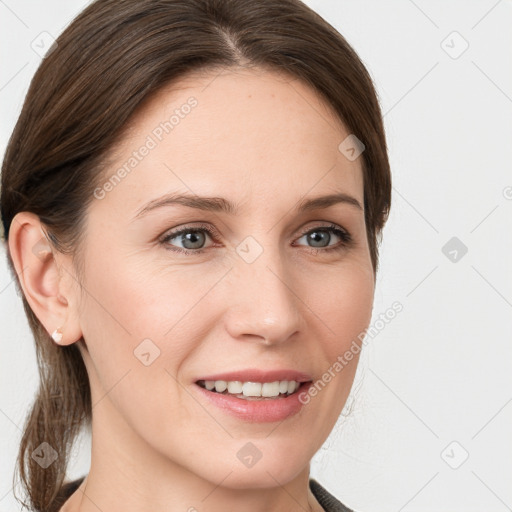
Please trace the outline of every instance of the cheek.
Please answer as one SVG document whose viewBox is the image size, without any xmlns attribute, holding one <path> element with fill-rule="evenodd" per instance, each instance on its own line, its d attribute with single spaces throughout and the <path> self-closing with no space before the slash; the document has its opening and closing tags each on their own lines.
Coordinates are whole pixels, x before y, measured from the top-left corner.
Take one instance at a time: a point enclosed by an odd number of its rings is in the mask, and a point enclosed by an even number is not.
<svg viewBox="0 0 512 512">
<path fill-rule="evenodd" d="M 112 337 L 112 344 L 121 343 L 125 348 L 127 344 L 135 346 L 146 338 L 155 338 L 155 342 L 172 337 L 176 330 L 182 330 L 185 325 L 182 321 L 207 290 L 210 279 L 194 280 L 192 274 L 185 269 L 177 267 L 173 269 L 168 265 L 166 269 L 155 263 L 151 257 L 143 254 L 129 255 L 119 254 L 117 258 L 111 250 L 112 257 L 100 265 L 95 266 L 87 275 L 88 309 L 85 315 L 87 322 L 94 318 L 94 324 L 101 323 L 103 329 L 108 331 Z"/>
<path fill-rule="evenodd" d="M 132 421 L 157 415 L 155 411 L 162 410 L 156 402 L 166 403 L 169 408 L 164 416 L 169 415 L 179 421 L 184 420 L 188 414 L 186 410 L 172 412 L 170 408 L 179 402 L 180 387 L 173 377 L 179 377 L 182 364 L 203 341 L 210 327 L 209 312 L 214 306 L 208 300 L 201 300 L 221 277 L 224 271 L 199 274 L 189 267 L 164 268 L 160 261 L 156 262 L 148 255 L 116 255 L 113 247 L 109 249 L 111 257 L 100 265 L 92 265 L 83 288 L 87 290 L 81 319 L 83 333 L 88 347 L 99 396 L 115 386 L 115 391 L 109 395 Z M 208 302 L 210 310 L 205 309 Z M 133 411 L 136 403 L 138 410 Z"/>
<path fill-rule="evenodd" d="M 174 428 L 178 428 L 183 424 L 191 424 L 193 416 L 201 412 L 191 408 L 183 407 L 182 392 L 175 378 L 183 361 L 194 345 L 194 334 L 186 315 L 202 290 L 188 286 L 181 278 L 179 273 L 159 279 L 146 269 L 146 274 L 127 257 L 116 260 L 113 258 L 87 275 L 86 296 L 82 314 L 83 332 L 89 351 L 89 372 L 94 403 L 98 402 L 106 417 L 118 419 L 122 428 L 125 422 L 147 439 L 158 440 L 163 427 L 172 423 Z M 103 398 L 108 392 L 108 400 Z"/>
<path fill-rule="evenodd" d="M 367 327 L 371 319 L 374 295 L 374 283 L 372 269 L 355 261 L 340 265 L 340 269 L 333 270 L 329 275 L 319 279 L 311 278 L 311 280 L 303 281 L 303 290 L 302 295 L 307 298 L 307 304 L 315 314 L 319 322 L 319 326 L 324 334 L 324 352 L 332 361 L 351 344 L 354 339 L 358 341 L 361 334 Z"/>
<path fill-rule="evenodd" d="M 341 279 L 338 285 L 340 289 L 330 304 L 325 306 L 330 308 L 329 313 L 334 323 L 333 330 L 341 335 L 340 337 L 344 344 L 358 338 L 368 325 L 371 319 L 374 291 L 373 282 L 366 279 L 364 274 L 358 276 L 356 271 L 349 279 Z"/>
<path fill-rule="evenodd" d="M 311 308 L 319 318 L 318 328 L 325 334 L 320 338 L 321 354 L 318 354 L 318 359 L 324 361 L 317 377 L 317 395 L 311 399 L 318 422 L 322 426 L 319 430 L 320 437 L 327 436 L 335 424 L 351 390 L 358 364 L 365 332 L 371 320 L 374 295 L 374 281 L 371 266 L 353 261 L 337 272 L 333 272 L 327 288 L 310 295 L 312 303 Z"/>
<path fill-rule="evenodd" d="M 316 331 L 323 333 L 320 338 L 321 354 L 320 358 L 323 362 L 323 367 L 319 369 L 321 373 L 330 371 L 332 379 L 329 379 L 331 392 L 336 393 L 342 392 L 348 394 L 357 366 L 364 334 L 371 320 L 374 296 L 374 285 L 373 274 L 370 267 L 354 262 L 344 266 L 342 270 L 332 273 L 330 279 L 322 281 L 329 284 L 321 289 L 308 283 L 309 292 L 307 295 L 311 309 L 318 320 Z M 343 367 L 338 363 L 342 359 Z M 347 351 L 351 353 L 346 357 Z"/>
</svg>

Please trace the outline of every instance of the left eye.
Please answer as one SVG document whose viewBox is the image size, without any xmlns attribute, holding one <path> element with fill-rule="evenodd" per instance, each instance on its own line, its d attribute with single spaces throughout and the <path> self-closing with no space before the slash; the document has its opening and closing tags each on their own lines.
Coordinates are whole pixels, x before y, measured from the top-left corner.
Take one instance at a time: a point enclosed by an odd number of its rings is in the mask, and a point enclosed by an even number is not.
<svg viewBox="0 0 512 512">
<path fill-rule="evenodd" d="M 305 238 L 314 244 L 321 244 L 319 245 L 313 245 L 309 247 L 327 250 L 344 247 L 351 242 L 351 237 L 349 233 L 333 225 L 334 226 L 320 227 L 310 230 L 299 238 Z M 340 244 L 334 245 L 333 244 L 329 245 L 333 234 L 341 240 Z M 322 244 L 326 241 L 326 245 Z"/>
<path fill-rule="evenodd" d="M 174 251 L 189 254 L 197 254 L 202 252 L 209 247 L 204 247 L 205 242 L 208 237 L 213 238 L 216 234 L 212 229 L 206 226 L 201 226 L 196 228 L 189 227 L 173 232 L 167 234 L 161 239 L 161 243 L 167 248 Z M 336 225 L 330 226 L 322 226 L 311 229 L 303 233 L 299 239 L 306 238 L 308 242 L 314 244 L 309 246 L 310 249 L 319 249 L 324 252 L 332 250 L 340 250 L 352 243 L 352 236 L 345 230 Z M 341 240 L 339 244 L 330 244 L 333 235 Z M 175 245 L 170 242 L 176 239 L 183 245 L 180 247 Z"/>
</svg>

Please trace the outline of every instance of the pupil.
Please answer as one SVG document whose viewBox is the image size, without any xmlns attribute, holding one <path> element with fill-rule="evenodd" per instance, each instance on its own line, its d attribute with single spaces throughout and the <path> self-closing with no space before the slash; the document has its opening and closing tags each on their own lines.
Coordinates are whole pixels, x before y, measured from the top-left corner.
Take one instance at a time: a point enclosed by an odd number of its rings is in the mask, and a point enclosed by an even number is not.
<svg viewBox="0 0 512 512">
<path fill-rule="evenodd" d="M 310 234 L 310 237 L 313 242 L 313 244 L 317 243 L 319 241 L 321 242 L 322 235 L 324 235 L 324 240 L 326 236 L 329 237 L 328 239 L 327 237 L 327 244 L 329 241 L 330 236 L 328 232 L 322 231 L 315 231 Z M 320 240 L 318 240 L 318 235 L 320 235 Z"/>
<path fill-rule="evenodd" d="M 183 245 L 187 248 L 193 249 L 200 248 L 195 246 L 191 247 L 186 247 L 188 246 L 184 243 L 186 242 L 190 242 L 193 244 L 197 244 L 198 239 L 201 243 L 201 236 L 198 237 L 198 235 L 202 235 L 204 237 L 203 233 L 197 231 L 193 231 L 183 235 L 182 239 Z M 199 246 L 203 245 L 199 242 Z"/>
</svg>

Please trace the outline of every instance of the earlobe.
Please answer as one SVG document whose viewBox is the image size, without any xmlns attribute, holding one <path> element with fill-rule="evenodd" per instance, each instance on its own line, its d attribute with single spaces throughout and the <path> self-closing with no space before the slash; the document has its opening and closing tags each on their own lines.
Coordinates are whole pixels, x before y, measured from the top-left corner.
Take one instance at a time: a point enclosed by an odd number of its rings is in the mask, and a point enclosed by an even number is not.
<svg viewBox="0 0 512 512">
<path fill-rule="evenodd" d="M 56 251 L 52 247 L 44 231 L 38 216 L 30 212 L 20 212 L 14 217 L 9 231 L 8 248 L 25 297 L 34 313 L 55 342 L 62 345 L 69 344 L 80 339 L 82 335 L 78 321 L 75 317 L 75 312 L 71 306 L 76 301 L 67 299 L 66 295 L 71 299 L 74 288 L 68 285 L 71 281 L 66 271 L 61 274 L 59 264 L 63 265 L 66 259 L 63 254 L 59 263 L 56 259 Z"/>
</svg>

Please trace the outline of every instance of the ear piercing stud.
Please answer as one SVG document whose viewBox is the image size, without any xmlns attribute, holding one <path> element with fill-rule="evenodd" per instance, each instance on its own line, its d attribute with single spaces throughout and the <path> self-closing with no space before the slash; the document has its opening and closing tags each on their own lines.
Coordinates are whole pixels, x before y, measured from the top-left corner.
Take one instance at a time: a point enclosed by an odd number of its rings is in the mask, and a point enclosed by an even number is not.
<svg viewBox="0 0 512 512">
<path fill-rule="evenodd" d="M 57 328 L 51 335 L 52 339 L 58 344 L 62 341 L 63 334 L 64 333 L 60 332 L 60 328 Z"/>
</svg>

